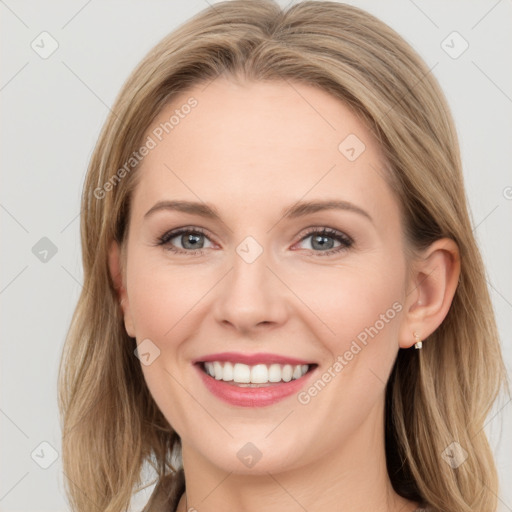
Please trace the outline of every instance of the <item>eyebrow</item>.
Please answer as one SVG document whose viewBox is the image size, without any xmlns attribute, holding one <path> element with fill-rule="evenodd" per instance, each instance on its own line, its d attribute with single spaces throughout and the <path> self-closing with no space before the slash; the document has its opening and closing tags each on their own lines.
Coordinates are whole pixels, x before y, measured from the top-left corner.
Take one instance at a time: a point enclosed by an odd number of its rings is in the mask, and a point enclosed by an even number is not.
<svg viewBox="0 0 512 512">
<path fill-rule="evenodd" d="M 360 214 L 372 222 L 373 220 L 369 213 L 357 206 L 349 202 L 341 200 L 318 200 L 314 201 L 300 201 L 286 208 L 281 211 L 281 218 L 294 219 L 322 211 L 331 210 L 339 210 L 348 211 Z M 199 202 L 176 200 L 164 200 L 156 203 L 143 217 L 146 218 L 158 211 L 164 210 L 171 211 L 178 211 L 207 218 L 214 220 L 221 221 L 221 217 L 217 209 L 212 205 L 207 203 Z"/>
</svg>

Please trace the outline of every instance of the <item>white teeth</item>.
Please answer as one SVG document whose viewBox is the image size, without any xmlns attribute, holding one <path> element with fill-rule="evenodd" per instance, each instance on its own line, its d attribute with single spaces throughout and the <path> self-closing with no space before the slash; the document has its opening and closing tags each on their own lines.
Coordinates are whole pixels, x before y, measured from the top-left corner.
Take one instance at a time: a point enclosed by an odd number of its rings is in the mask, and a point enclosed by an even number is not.
<svg viewBox="0 0 512 512">
<path fill-rule="evenodd" d="M 239 383 L 251 383 L 251 370 L 249 366 L 241 363 L 235 363 L 233 371 L 233 381 Z"/>
<path fill-rule="evenodd" d="M 264 383 L 268 382 L 268 370 L 265 364 L 259 364 L 252 367 L 250 371 L 250 383 Z"/>
<path fill-rule="evenodd" d="M 215 377 L 215 372 L 213 363 L 205 363 L 205 368 L 207 372 L 210 376 Z"/>
<path fill-rule="evenodd" d="M 271 364 L 269 368 L 269 382 L 280 382 L 281 380 L 281 365 L 277 364 Z"/>
<path fill-rule="evenodd" d="M 310 365 L 297 365 L 293 366 L 289 364 L 284 365 L 276 364 L 272 364 L 268 366 L 264 364 L 259 364 L 252 366 L 240 363 L 235 363 L 214 361 L 214 362 L 204 362 L 204 368 L 207 374 L 213 377 L 217 380 L 222 380 L 227 382 L 232 381 L 236 383 L 245 384 L 251 383 L 256 384 L 274 383 L 283 381 L 288 382 L 299 378 L 306 374 Z"/>
<path fill-rule="evenodd" d="M 282 380 L 286 382 L 288 382 L 292 379 L 293 371 L 294 371 L 291 365 L 285 365 L 282 370 Z"/>
<path fill-rule="evenodd" d="M 213 364 L 214 368 L 214 376 L 216 380 L 222 380 L 223 373 L 223 369 L 221 364 L 219 362 L 215 361 Z"/>
<path fill-rule="evenodd" d="M 222 379 L 225 381 L 232 381 L 233 379 L 234 372 L 233 371 L 233 367 L 232 363 L 228 362 L 225 362 L 222 371 Z"/>
</svg>

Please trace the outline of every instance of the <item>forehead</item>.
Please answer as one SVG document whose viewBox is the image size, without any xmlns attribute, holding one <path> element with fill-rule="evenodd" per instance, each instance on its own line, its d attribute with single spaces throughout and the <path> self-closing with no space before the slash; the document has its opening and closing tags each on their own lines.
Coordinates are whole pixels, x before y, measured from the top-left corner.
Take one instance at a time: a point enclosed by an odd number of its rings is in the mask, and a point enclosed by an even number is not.
<svg viewBox="0 0 512 512">
<path fill-rule="evenodd" d="M 145 135 L 154 141 L 154 147 L 144 158 L 138 172 L 142 173 L 134 198 L 135 202 L 151 206 L 148 202 L 170 198 L 211 200 L 220 206 L 235 204 L 237 199 L 247 206 L 261 204 L 272 194 L 275 201 L 280 203 L 296 201 L 306 194 L 335 196 L 342 194 L 345 199 L 362 199 L 364 194 L 377 195 L 385 185 L 382 169 L 383 160 L 379 146 L 365 125 L 343 102 L 320 89 L 310 85 L 288 82 L 235 82 L 222 76 L 209 84 L 199 84 L 182 93 L 161 111 Z"/>
</svg>

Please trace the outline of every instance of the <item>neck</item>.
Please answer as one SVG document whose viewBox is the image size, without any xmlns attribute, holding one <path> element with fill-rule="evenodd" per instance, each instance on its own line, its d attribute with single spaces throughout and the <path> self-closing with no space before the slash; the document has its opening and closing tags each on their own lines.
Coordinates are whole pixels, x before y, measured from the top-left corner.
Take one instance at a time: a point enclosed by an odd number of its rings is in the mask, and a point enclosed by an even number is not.
<svg viewBox="0 0 512 512">
<path fill-rule="evenodd" d="M 302 509 L 311 512 L 324 512 L 329 509 L 345 512 L 413 512 L 419 504 L 401 497 L 394 492 L 387 473 L 382 415 L 370 416 L 347 440 L 323 454 L 317 454 L 311 462 L 285 470 L 262 470 L 258 473 L 242 474 L 224 470 L 211 464 L 188 444 L 183 443 L 182 452 L 187 492 L 180 501 L 177 512 L 191 511 L 214 512 L 221 510 L 242 510 L 249 512 L 269 511 L 292 512 Z"/>
</svg>

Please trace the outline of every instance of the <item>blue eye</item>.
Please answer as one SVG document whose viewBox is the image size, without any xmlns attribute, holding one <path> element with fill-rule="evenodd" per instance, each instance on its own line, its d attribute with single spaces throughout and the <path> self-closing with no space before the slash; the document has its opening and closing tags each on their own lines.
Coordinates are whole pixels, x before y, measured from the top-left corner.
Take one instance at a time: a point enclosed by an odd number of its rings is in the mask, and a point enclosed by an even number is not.
<svg viewBox="0 0 512 512">
<path fill-rule="evenodd" d="M 191 256 L 204 254 L 204 248 L 212 248 L 211 240 L 206 236 L 205 232 L 200 228 L 187 227 L 168 232 L 158 238 L 157 245 L 161 246 L 165 246 L 166 250 L 179 254 L 185 254 Z M 299 243 L 311 238 L 311 246 L 310 250 L 317 256 L 331 255 L 347 249 L 351 247 L 353 243 L 352 239 L 343 233 L 330 228 L 312 228 L 306 235 L 302 237 Z M 211 245 L 205 245 L 205 241 Z M 176 246 L 177 242 L 181 246 Z"/>
<path fill-rule="evenodd" d="M 316 254 L 314 255 L 319 256 L 330 255 L 347 249 L 351 247 L 353 243 L 353 240 L 345 234 L 330 228 L 324 228 L 320 229 L 316 228 L 312 228 L 301 240 L 301 242 L 311 238 L 311 248 Z M 338 242 L 338 246 L 334 247 L 335 242 Z"/>
<path fill-rule="evenodd" d="M 165 233 L 158 241 L 158 245 L 163 245 L 167 246 L 167 249 L 173 252 L 183 254 L 193 255 L 202 253 L 202 250 L 205 246 L 205 239 L 209 240 L 200 228 L 189 229 L 191 228 L 183 228 L 178 230 Z M 182 247 L 177 247 L 171 242 L 177 238 Z"/>
</svg>

